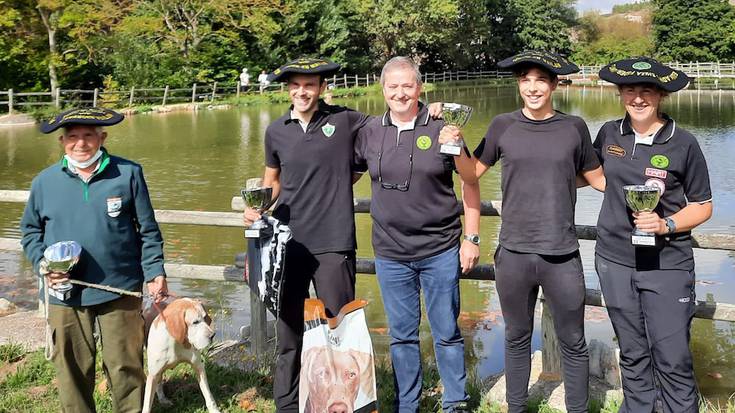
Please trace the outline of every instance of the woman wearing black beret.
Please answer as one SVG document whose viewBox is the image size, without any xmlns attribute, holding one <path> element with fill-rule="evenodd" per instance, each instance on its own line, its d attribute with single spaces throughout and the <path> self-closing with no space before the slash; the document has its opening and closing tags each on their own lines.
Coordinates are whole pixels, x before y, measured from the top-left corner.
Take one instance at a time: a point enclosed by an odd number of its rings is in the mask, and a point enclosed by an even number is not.
<svg viewBox="0 0 735 413">
<path fill-rule="evenodd" d="M 689 329 L 695 308 L 694 263 L 692 251 L 691 230 L 709 219 L 712 213 L 712 199 L 706 162 L 695 137 L 661 111 L 661 103 L 668 94 L 686 87 L 689 80 L 685 74 L 646 57 L 616 61 L 602 68 L 599 78 L 617 85 L 627 115 L 622 119 L 608 122 L 601 128 L 593 145 L 603 165 L 606 182 L 605 194 L 597 226 L 596 266 L 608 311 L 619 343 L 624 399 L 620 412 L 646 413 L 653 412 L 657 396 L 661 399 L 664 412 L 698 412 L 698 398 L 689 345 Z M 643 185 L 657 188 L 660 195 L 659 203 L 652 212 L 632 213 L 627 206 L 623 189 L 624 185 Z M 649 245 L 642 245 L 631 234 L 635 226 L 641 231 L 656 234 Z"/>
</svg>

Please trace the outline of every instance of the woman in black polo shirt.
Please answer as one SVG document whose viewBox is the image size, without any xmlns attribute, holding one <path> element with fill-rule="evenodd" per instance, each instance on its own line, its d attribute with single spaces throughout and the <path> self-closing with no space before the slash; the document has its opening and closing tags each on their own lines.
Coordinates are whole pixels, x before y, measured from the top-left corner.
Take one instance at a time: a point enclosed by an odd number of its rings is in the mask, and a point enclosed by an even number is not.
<svg viewBox="0 0 735 413">
<path fill-rule="evenodd" d="M 678 126 L 674 120 L 659 110 L 664 97 L 685 87 L 689 80 L 684 73 L 646 57 L 616 61 L 602 68 L 600 78 L 618 85 L 622 102 L 626 110 L 626 118 L 608 122 L 599 131 L 594 146 L 603 166 L 606 180 L 606 190 L 597 226 L 596 265 L 607 307 L 620 347 L 620 364 L 623 378 L 624 400 L 620 412 L 648 413 L 653 411 L 656 397 L 659 393 L 665 412 L 698 412 L 698 399 L 689 346 L 689 328 L 695 310 L 694 267 L 690 231 L 710 218 L 712 211 L 711 193 L 706 161 L 694 136 Z M 658 187 L 661 198 L 655 210 L 649 213 L 632 213 L 626 206 L 623 185 L 642 185 Z M 632 245 L 631 233 L 635 226 L 642 231 L 656 234 L 656 246 Z"/>
</svg>

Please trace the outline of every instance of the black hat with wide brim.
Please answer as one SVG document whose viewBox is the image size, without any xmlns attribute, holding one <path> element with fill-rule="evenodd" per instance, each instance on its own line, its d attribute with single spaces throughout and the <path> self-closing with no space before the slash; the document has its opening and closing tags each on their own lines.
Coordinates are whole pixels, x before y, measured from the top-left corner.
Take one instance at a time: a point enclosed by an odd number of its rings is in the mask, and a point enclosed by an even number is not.
<svg viewBox="0 0 735 413">
<path fill-rule="evenodd" d="M 280 67 L 268 75 L 268 81 L 273 82 L 286 80 L 290 74 L 300 74 L 319 75 L 326 77 L 333 75 L 340 70 L 341 66 L 326 59 L 316 58 L 301 58 L 290 62 Z"/>
<path fill-rule="evenodd" d="M 599 78 L 617 85 L 646 83 L 653 84 L 663 89 L 668 92 L 675 92 L 684 88 L 688 85 L 690 78 L 682 71 L 674 69 L 661 63 L 654 59 L 647 57 L 636 57 L 638 58 L 625 59 L 613 62 L 603 67 L 599 72 Z"/>
<path fill-rule="evenodd" d="M 74 109 L 60 113 L 54 118 L 42 123 L 40 129 L 42 133 L 47 134 L 52 132 L 60 128 L 76 125 L 103 126 L 109 126 L 114 125 L 120 122 L 124 119 L 124 115 L 109 109 L 95 107 L 93 108 L 82 108 Z"/>
<path fill-rule="evenodd" d="M 580 70 L 578 66 L 567 59 L 557 54 L 545 51 L 525 51 L 500 61 L 498 65 L 500 68 L 513 70 L 516 66 L 532 64 L 540 66 L 552 73 L 558 75 L 566 75 L 578 72 Z"/>
</svg>

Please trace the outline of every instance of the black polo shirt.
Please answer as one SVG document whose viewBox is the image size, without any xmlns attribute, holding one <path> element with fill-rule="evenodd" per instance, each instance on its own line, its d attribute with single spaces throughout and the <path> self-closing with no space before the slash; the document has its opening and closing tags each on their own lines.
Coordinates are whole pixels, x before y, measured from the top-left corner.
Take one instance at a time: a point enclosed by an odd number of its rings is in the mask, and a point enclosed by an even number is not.
<svg viewBox="0 0 735 413">
<path fill-rule="evenodd" d="M 665 188 L 655 212 L 662 217 L 670 216 L 685 207 L 688 202 L 707 202 L 712 198 L 706 161 L 694 135 L 676 126 L 676 122 L 664 114 L 666 123 L 655 135 L 651 145 L 641 143 L 635 144 L 635 135 L 628 118 L 608 122 L 602 126 L 593 145 L 603 165 L 607 185 L 597 225 L 598 236 L 596 246 L 596 253 L 613 262 L 643 270 L 676 269 L 691 271 L 694 267 L 690 232 L 684 232 L 657 238 L 657 247 L 634 247 L 631 243 L 631 233 L 634 227 L 631 211 L 627 207 L 622 189 L 623 185 L 648 184 Z"/>
<path fill-rule="evenodd" d="M 318 109 L 304 132 L 298 121 L 291 118 L 290 109 L 286 114 L 270 124 L 266 131 L 265 142 L 265 162 L 268 167 L 280 169 L 280 193 L 273 216 L 290 225 L 294 240 L 306 246 L 312 254 L 354 250 L 356 246 L 352 182 L 354 141 L 357 132 L 369 119 L 367 115 L 339 106 L 332 106 L 320 101 Z"/>
<path fill-rule="evenodd" d="M 458 245 L 461 232 L 460 209 L 454 190 L 453 179 L 454 162 L 452 157 L 439 153 L 438 136 L 444 122 L 430 117 L 426 106 L 422 105 L 412 128 L 400 132 L 391 120 L 388 111 L 381 117 L 372 119 L 367 126 L 359 131 L 355 148 L 355 164 L 367 166 L 371 179 L 371 215 L 373 219 L 372 239 L 375 255 L 382 258 L 405 261 L 418 260 L 432 256 Z"/>
<path fill-rule="evenodd" d="M 503 196 L 501 229 L 498 243 L 506 249 L 519 252 L 549 255 L 564 255 L 576 251 L 579 247 L 576 235 L 574 217 L 576 198 L 576 176 L 579 172 L 592 170 L 600 166 L 595 155 L 587 126 L 581 118 L 557 112 L 549 119 L 538 121 L 527 118 L 520 109 L 513 112 L 499 115 L 493 119 L 485 136 L 474 152 L 479 161 L 488 166 L 494 165 L 498 160 L 502 161 L 501 187 Z"/>
</svg>

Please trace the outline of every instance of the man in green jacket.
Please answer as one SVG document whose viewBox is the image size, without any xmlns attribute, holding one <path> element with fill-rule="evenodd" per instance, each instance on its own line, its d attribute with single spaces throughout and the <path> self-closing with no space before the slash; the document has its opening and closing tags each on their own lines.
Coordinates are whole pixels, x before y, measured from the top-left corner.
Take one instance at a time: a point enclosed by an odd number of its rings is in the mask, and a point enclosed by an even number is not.
<svg viewBox="0 0 735 413">
<path fill-rule="evenodd" d="M 128 160 L 110 155 L 102 145 L 108 135 L 101 128 L 121 122 L 124 116 L 108 109 L 92 108 L 67 111 L 41 126 L 41 131 L 47 134 L 63 127 L 63 134 L 58 137 L 65 154 L 60 162 L 45 169 L 33 180 L 29 199 L 21 222 L 22 242 L 25 253 L 49 286 L 66 281 L 70 278 L 131 291 L 141 291 L 144 282 L 150 294 L 159 302 L 168 293 L 163 263 L 163 240 L 155 218 L 141 166 Z M 142 299 L 134 296 L 123 296 L 107 291 L 74 285 L 71 295 L 64 301 L 51 297 L 49 301 L 48 321 L 52 330 L 53 360 L 57 370 L 59 396 L 63 412 L 94 412 L 95 356 L 94 324 L 98 323 L 105 370 L 113 398 L 115 412 L 139 412 L 142 407 L 145 379 L 143 363 L 144 323 L 141 313 Z M 75 241 L 83 248 L 79 261 L 69 273 L 49 272 L 43 254 L 47 247 L 59 241 Z"/>
</svg>

